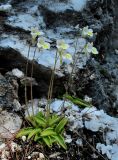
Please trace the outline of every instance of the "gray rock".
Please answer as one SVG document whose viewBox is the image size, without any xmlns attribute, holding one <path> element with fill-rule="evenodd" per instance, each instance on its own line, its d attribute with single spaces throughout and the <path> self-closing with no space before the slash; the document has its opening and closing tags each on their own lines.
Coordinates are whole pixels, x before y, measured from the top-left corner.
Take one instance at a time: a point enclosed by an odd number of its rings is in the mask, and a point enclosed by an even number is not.
<svg viewBox="0 0 118 160">
<path fill-rule="evenodd" d="M 0 68 L 4 68 L 7 70 L 11 70 L 15 68 L 21 69 L 25 74 L 26 60 L 29 43 L 26 41 L 30 39 L 29 31 L 32 26 L 37 26 L 46 33 L 46 36 L 51 39 L 51 43 L 55 45 L 55 41 L 58 39 L 63 39 L 72 44 L 77 32 L 75 27 L 78 23 L 80 27 L 88 25 L 95 31 L 93 32 L 98 32 L 94 41 L 97 48 L 100 52 L 100 57 L 105 57 L 104 53 L 109 54 L 105 51 L 110 47 L 109 42 L 111 32 L 113 29 L 113 10 L 116 6 L 113 6 L 112 0 L 92 0 L 88 1 L 72 0 L 49 0 L 51 1 L 45 0 L 46 1 L 40 0 L 28 1 L 18 0 L 11 0 L 12 8 L 13 6 L 12 13 L 8 15 L 2 19 L 3 24 L 0 24 L 1 33 L 0 44 Z M 84 71 L 84 66 L 86 66 L 86 62 L 88 61 L 87 57 L 80 55 L 78 61 L 77 74 L 75 80 L 75 87 L 74 89 L 78 94 L 80 90 L 83 91 L 84 89 L 84 93 L 93 98 L 93 100 L 97 106 L 102 106 L 106 108 L 110 105 L 109 92 L 107 88 L 111 80 L 102 78 L 101 74 L 91 82 L 89 78 L 89 73 L 91 73 L 91 76 L 96 69 L 92 65 L 93 71 L 90 66 L 89 70 L 87 65 Z M 49 82 L 51 73 L 51 68 L 54 63 L 55 49 L 52 47 L 51 51 L 41 52 L 41 55 L 37 50 L 36 56 L 36 60 L 34 64 L 34 72 L 33 76 L 36 80 L 38 86 L 35 87 L 35 97 L 33 98 L 38 98 L 47 95 Z M 60 78 L 58 74 L 55 75 L 55 84 L 53 93 L 55 96 L 64 91 L 64 84 L 67 77 L 64 76 L 65 71 L 63 69 L 60 75 L 64 75 Z M 33 55 L 34 48 L 31 46 L 31 53 L 29 59 L 28 74 L 29 78 L 31 74 L 31 62 Z M 116 76 L 117 71 L 111 67 L 107 66 L 104 66 L 109 70 L 112 76 Z M 111 66 L 115 62 L 112 57 L 111 61 L 106 59 Z M 75 4 L 79 4 L 81 1 L 82 5 L 75 7 Z M 58 62 L 57 69 L 60 69 L 60 64 Z M 87 68 L 90 72 L 86 74 L 86 73 Z M 73 53 L 72 47 L 69 51 Z M 81 72 L 78 68 L 82 68 L 83 70 Z M 115 11 L 117 13 L 117 7 Z M 116 84 L 116 79 L 114 79 L 114 80 Z M 89 94 L 85 93 L 89 91 Z M 114 0 L 115 4 L 117 2 Z M 117 32 L 115 30 L 114 34 Z M 82 85 L 82 90 L 80 89 Z M 100 79 L 100 81 L 97 80 Z"/>
<path fill-rule="evenodd" d="M 9 139 L 14 137 L 14 135 L 21 127 L 22 122 L 21 118 L 17 115 L 12 113 L 10 113 L 6 111 L 2 111 L 0 114 L 0 137 L 2 138 L 6 138 L 4 139 L 8 138 Z"/>
<path fill-rule="evenodd" d="M 13 87 L 7 80 L 7 79 L 0 74 L 0 108 L 5 108 L 3 107 L 8 108 L 12 108 L 13 106 L 13 100 L 19 96 L 15 93 L 15 91 Z"/>
</svg>

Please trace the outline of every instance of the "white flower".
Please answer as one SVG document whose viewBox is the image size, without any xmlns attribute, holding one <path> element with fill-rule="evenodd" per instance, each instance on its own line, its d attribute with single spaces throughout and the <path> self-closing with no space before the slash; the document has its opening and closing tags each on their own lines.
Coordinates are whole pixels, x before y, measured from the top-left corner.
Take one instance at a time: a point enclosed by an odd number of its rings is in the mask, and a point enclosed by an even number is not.
<svg viewBox="0 0 118 160">
<path fill-rule="evenodd" d="M 93 48 L 93 43 L 86 43 L 88 44 L 84 47 L 83 52 L 87 54 L 87 53 L 98 54 L 98 52 L 96 48 L 94 46 Z"/>
<path fill-rule="evenodd" d="M 40 36 L 44 35 L 44 33 L 43 32 L 38 30 L 38 28 L 31 28 L 31 33 L 33 41 L 34 39 L 35 41 L 37 37 Z"/>
<path fill-rule="evenodd" d="M 57 40 L 57 42 L 55 43 L 57 43 L 56 47 L 60 50 L 67 50 L 69 47 L 69 45 L 64 42 L 66 41 L 62 40 Z"/>
<path fill-rule="evenodd" d="M 98 50 L 94 47 L 92 47 L 92 53 L 94 54 L 98 54 Z"/>
<path fill-rule="evenodd" d="M 66 53 L 62 55 L 63 59 L 68 59 L 66 60 L 72 61 L 72 55 L 70 53 Z"/>
<path fill-rule="evenodd" d="M 67 60 L 72 61 L 72 57 L 70 53 L 66 53 L 66 51 L 64 50 L 58 50 L 60 61 L 60 63 L 61 65 L 63 60 Z"/>
<path fill-rule="evenodd" d="M 64 40 L 57 40 L 56 45 L 56 46 L 58 50 L 57 50 L 59 54 L 60 62 L 60 64 L 62 64 L 62 60 L 65 59 L 70 60 L 68 61 L 72 61 L 72 57 L 70 53 L 66 53 L 66 51 L 69 47 L 68 43 L 67 45 Z"/>
<path fill-rule="evenodd" d="M 22 136 L 22 139 L 25 143 L 26 139 L 26 136 Z"/>
<path fill-rule="evenodd" d="M 37 47 L 40 49 L 50 49 L 50 43 L 46 42 L 45 41 L 43 37 L 39 38 L 38 39 Z"/>
<path fill-rule="evenodd" d="M 83 50 L 84 53 L 91 53 L 92 52 L 93 44 L 94 43 L 87 43 Z"/>
<path fill-rule="evenodd" d="M 93 30 L 88 28 L 88 26 L 84 27 L 82 30 L 82 34 L 81 32 L 82 37 L 93 37 Z"/>
</svg>

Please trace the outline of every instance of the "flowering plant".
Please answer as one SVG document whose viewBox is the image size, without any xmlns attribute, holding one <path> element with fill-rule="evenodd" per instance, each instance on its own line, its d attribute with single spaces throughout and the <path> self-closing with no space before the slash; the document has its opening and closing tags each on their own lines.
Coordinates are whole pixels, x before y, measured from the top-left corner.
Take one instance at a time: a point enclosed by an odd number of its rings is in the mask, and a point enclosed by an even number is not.
<svg viewBox="0 0 118 160">
<path fill-rule="evenodd" d="M 81 32 L 82 37 L 93 37 L 93 30 L 88 28 L 88 26 L 84 27 L 82 30 L 82 34 Z"/>
</svg>

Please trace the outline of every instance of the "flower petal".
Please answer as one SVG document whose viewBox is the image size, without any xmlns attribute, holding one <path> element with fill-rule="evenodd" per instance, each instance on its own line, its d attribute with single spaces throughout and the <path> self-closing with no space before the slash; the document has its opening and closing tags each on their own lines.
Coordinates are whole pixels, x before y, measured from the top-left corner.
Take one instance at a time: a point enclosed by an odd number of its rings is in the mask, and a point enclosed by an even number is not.
<svg viewBox="0 0 118 160">
<path fill-rule="evenodd" d="M 69 45 L 64 42 L 66 41 L 62 40 L 57 40 L 57 45 L 55 46 L 59 49 L 61 49 L 65 50 L 69 48 Z"/>
<path fill-rule="evenodd" d="M 50 44 L 46 42 L 42 45 L 43 50 L 44 49 L 50 49 Z"/>
<path fill-rule="evenodd" d="M 72 55 L 69 53 L 65 53 L 67 54 L 63 55 L 64 58 L 72 61 Z"/>
<path fill-rule="evenodd" d="M 94 47 L 92 47 L 92 53 L 94 54 L 98 54 L 98 50 Z"/>
</svg>

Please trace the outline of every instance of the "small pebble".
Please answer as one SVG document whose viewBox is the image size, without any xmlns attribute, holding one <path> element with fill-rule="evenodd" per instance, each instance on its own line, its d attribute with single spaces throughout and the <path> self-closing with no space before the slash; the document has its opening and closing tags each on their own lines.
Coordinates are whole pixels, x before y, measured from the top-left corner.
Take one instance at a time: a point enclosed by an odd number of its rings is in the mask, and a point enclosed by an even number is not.
<svg viewBox="0 0 118 160">
<path fill-rule="evenodd" d="M 26 139 L 26 136 L 22 136 L 22 139 L 25 143 Z"/>
<path fill-rule="evenodd" d="M 44 153 L 39 153 L 39 157 L 42 159 L 44 159 L 45 158 L 43 154 Z"/>
</svg>

